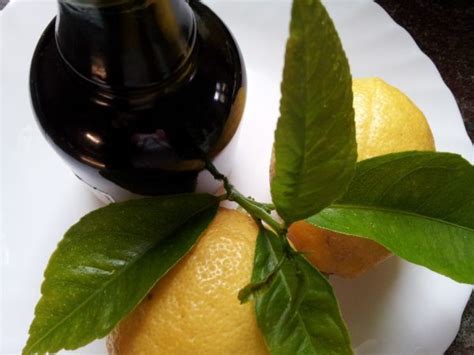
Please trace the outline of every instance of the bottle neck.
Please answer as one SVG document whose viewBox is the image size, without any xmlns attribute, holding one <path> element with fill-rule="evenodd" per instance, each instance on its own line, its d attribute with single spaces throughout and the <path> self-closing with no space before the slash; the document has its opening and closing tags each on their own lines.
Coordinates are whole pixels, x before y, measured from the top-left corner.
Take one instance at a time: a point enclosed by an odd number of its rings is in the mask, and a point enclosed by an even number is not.
<svg viewBox="0 0 474 355">
<path fill-rule="evenodd" d="M 185 0 L 58 0 L 59 10 L 56 22 L 56 42 L 62 57 L 73 70 L 86 79 L 102 86 L 113 88 L 137 88 L 159 84 L 178 76 L 185 70 L 195 42 L 196 28 L 193 11 Z"/>
</svg>

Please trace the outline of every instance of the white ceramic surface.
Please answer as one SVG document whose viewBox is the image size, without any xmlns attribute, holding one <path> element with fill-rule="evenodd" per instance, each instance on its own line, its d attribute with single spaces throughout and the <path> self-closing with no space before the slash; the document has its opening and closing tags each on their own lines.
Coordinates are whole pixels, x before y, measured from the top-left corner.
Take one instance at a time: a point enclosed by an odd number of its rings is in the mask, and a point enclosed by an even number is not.
<svg viewBox="0 0 474 355">
<path fill-rule="evenodd" d="M 34 47 L 43 29 L 55 13 L 54 0 L 16 0 L 0 14 L 0 28 L 1 188 L 1 323 L 1 354 L 18 354 L 25 342 L 35 303 L 38 299 L 43 270 L 51 253 L 65 230 L 87 212 L 98 207 L 99 203 L 73 176 L 65 165 L 43 139 L 34 121 L 28 94 L 28 68 Z M 471 286 L 458 284 L 423 268 L 393 258 L 357 280 L 332 279 L 357 352 L 361 354 L 442 354 L 457 333 L 462 312 L 471 291 Z M 368 0 L 333 0 L 326 3 L 339 31 L 350 61 L 354 77 L 378 76 L 406 92 L 426 114 L 434 133 L 438 150 L 456 152 L 470 159 L 472 149 L 454 99 L 433 64 L 418 48 L 412 38 L 389 17 L 379 6 Z M 248 102 L 238 148 L 239 155 L 231 178 L 243 192 L 262 200 L 269 199 L 268 166 L 273 136 L 272 129 L 278 116 L 279 89 L 285 42 L 288 30 L 290 3 L 286 0 L 215 1 L 206 1 L 225 20 L 239 42 L 248 68 L 249 89 Z M 104 341 L 97 341 L 75 353 L 100 354 L 105 352 Z"/>
</svg>

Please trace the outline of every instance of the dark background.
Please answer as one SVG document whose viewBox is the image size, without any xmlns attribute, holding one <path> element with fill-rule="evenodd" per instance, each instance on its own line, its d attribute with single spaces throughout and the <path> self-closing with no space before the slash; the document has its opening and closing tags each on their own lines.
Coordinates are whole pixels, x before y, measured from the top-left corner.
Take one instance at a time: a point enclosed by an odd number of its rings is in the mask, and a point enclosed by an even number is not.
<svg viewBox="0 0 474 355">
<path fill-rule="evenodd" d="M 430 57 L 437 67 L 446 83 L 455 96 L 471 140 L 474 141 L 474 0 L 374 0 L 380 5 L 391 15 L 393 19 L 410 33 L 421 49 Z M 446 353 L 448 355 L 463 355 L 474 354 L 474 297 L 472 297 L 466 309 L 458 336 Z M 0 0 L 0 10 L 7 5 L 8 0 Z"/>
</svg>

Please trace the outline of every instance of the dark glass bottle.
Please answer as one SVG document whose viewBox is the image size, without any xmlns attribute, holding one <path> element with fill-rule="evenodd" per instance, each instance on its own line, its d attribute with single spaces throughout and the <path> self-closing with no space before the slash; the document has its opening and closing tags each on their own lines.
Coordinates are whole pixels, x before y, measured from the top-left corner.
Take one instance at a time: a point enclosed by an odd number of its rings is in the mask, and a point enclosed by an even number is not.
<svg viewBox="0 0 474 355">
<path fill-rule="evenodd" d="M 227 28 L 209 8 L 197 1 L 171 0 L 59 0 L 59 15 L 49 24 L 39 41 L 31 64 L 30 85 L 33 106 L 39 123 L 48 139 L 80 179 L 110 200 L 122 200 L 134 194 L 150 196 L 195 191 L 198 173 L 203 169 L 203 156 L 216 157 L 229 144 L 239 125 L 245 101 L 245 70 L 238 47 Z"/>
</svg>

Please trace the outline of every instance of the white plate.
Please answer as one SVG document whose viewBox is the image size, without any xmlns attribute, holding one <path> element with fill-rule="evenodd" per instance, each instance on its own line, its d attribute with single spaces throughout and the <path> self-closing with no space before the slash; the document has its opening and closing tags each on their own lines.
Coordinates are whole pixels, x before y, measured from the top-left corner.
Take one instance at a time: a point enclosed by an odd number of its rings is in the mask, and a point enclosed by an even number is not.
<svg viewBox="0 0 474 355">
<path fill-rule="evenodd" d="M 0 63 L 1 67 L 1 183 L 1 216 L 2 305 L 1 354 L 19 353 L 27 337 L 27 331 L 39 293 L 43 270 L 62 233 L 83 214 L 99 206 L 95 198 L 87 192 L 43 139 L 35 123 L 29 102 L 28 85 L 28 69 L 33 50 L 41 32 L 54 15 L 56 8 L 54 1 L 18 0 L 1 13 Z M 393 258 L 357 280 L 333 280 L 357 352 L 361 354 L 442 354 L 456 336 L 461 315 L 471 291 L 471 286 L 458 284 L 423 268 Z M 433 64 L 418 48 L 412 38 L 375 3 L 364 0 L 333 0 L 326 3 L 339 31 L 350 61 L 354 77 L 378 76 L 406 92 L 426 114 L 434 133 L 438 150 L 459 153 L 470 160 L 472 147 L 454 99 Z M 249 96 L 239 144 L 239 158 L 235 165 L 232 179 L 244 192 L 268 201 L 268 164 L 273 136 L 272 128 L 278 116 L 279 86 L 283 64 L 284 47 L 288 30 L 290 1 L 249 1 L 209 1 L 210 5 L 226 22 L 239 42 L 248 68 Z M 105 353 L 104 341 L 97 341 L 77 353 Z"/>
</svg>

